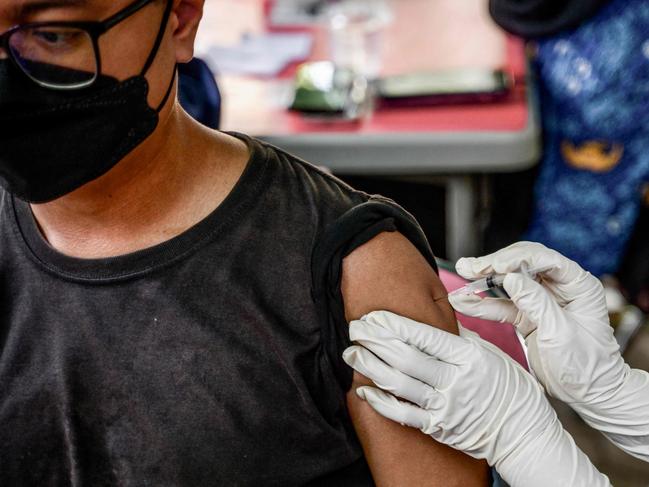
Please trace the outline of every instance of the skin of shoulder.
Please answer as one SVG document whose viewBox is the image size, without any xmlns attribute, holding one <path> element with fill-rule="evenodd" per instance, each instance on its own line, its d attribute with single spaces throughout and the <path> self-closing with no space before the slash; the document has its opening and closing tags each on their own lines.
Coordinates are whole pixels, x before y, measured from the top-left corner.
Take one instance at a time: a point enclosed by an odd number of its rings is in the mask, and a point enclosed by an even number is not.
<svg viewBox="0 0 649 487">
<path fill-rule="evenodd" d="M 351 321 L 375 310 L 388 310 L 457 334 L 458 330 L 454 312 L 447 300 L 432 301 L 447 294 L 445 288 L 431 267 L 411 242 L 398 232 L 381 234 L 346 257 L 343 262 L 342 290 L 347 321 Z M 399 486 L 403 485 L 459 487 L 488 486 L 488 467 L 486 463 L 472 458 L 463 453 L 436 442 L 428 436 L 417 430 L 400 425 L 381 416 L 355 394 L 355 389 L 362 385 L 374 385 L 371 381 L 355 371 L 352 386 L 347 395 L 347 405 L 352 420 L 377 486 Z"/>
</svg>

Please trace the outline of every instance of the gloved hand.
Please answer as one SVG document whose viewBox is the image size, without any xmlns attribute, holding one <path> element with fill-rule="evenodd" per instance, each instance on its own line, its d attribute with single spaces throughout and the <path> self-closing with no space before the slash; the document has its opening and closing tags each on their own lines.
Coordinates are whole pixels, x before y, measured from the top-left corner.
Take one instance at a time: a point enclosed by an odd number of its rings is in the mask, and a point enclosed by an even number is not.
<svg viewBox="0 0 649 487">
<path fill-rule="evenodd" d="M 597 471 L 562 426 L 537 381 L 519 365 L 494 346 L 483 340 L 476 334 L 461 327 L 459 336 L 386 312 L 375 312 L 350 324 L 350 338 L 358 344 L 347 349 L 342 357 L 349 365 L 370 379 L 383 390 L 371 387 L 358 387 L 357 394 L 368 402 L 377 412 L 390 419 L 418 429 L 440 442 L 465 452 L 475 458 L 484 459 L 513 487 L 582 486 L 609 486 L 608 478 Z M 406 399 L 409 403 L 398 400 L 396 396 Z"/>
<path fill-rule="evenodd" d="M 512 299 L 481 298 L 477 296 L 454 295 L 448 298 L 457 311 L 467 315 L 497 321 L 513 323 L 526 340 L 530 366 L 549 394 L 567 403 L 591 426 L 601 431 L 614 443 L 632 455 L 649 461 L 649 374 L 644 371 L 630 369 L 622 358 L 609 321 L 604 292 L 600 281 L 561 254 L 536 243 L 520 242 L 486 257 L 462 259 L 456 265 L 458 273 L 468 279 L 477 279 L 493 274 L 506 274 L 503 286 Z M 521 268 L 547 267 L 552 268 L 538 277 L 538 282 L 519 272 Z"/>
</svg>

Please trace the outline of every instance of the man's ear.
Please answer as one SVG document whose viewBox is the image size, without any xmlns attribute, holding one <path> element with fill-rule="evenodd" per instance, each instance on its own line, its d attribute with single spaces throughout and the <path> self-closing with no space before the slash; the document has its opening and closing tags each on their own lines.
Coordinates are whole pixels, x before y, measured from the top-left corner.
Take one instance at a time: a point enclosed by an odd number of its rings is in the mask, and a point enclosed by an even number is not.
<svg viewBox="0 0 649 487">
<path fill-rule="evenodd" d="M 188 62 L 192 59 L 194 52 L 194 44 L 198 28 L 203 14 L 204 0 L 174 0 L 173 10 L 171 14 L 170 24 L 175 27 L 173 37 L 176 48 L 176 60 L 179 64 Z"/>
</svg>

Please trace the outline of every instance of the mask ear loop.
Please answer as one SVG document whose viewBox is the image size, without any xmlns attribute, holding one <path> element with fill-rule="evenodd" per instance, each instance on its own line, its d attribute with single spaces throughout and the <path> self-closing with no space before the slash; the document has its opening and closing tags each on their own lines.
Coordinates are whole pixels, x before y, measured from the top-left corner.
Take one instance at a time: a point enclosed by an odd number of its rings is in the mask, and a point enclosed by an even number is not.
<svg viewBox="0 0 649 487">
<path fill-rule="evenodd" d="M 163 16 L 162 22 L 152 49 L 140 74 L 140 76 L 145 76 L 150 68 L 157 55 L 165 33 L 171 13 L 173 4 L 173 0 L 167 0 L 167 4 Z M 163 109 L 170 97 L 172 92 L 176 77 L 177 65 L 175 63 L 172 77 L 166 93 L 161 102 L 155 111 L 158 113 Z"/>
<path fill-rule="evenodd" d="M 166 104 L 170 97 L 173 89 L 176 78 L 177 66 L 175 63 L 174 67 L 173 74 L 171 78 L 171 81 L 166 92 L 166 93 L 158 107 L 157 107 L 155 111 L 159 114 L 162 110 Z"/>
<path fill-rule="evenodd" d="M 144 66 L 140 74 L 142 76 L 146 75 L 152 64 L 157 54 L 163 39 L 170 16 L 173 4 L 173 0 L 167 0 L 167 4 L 164 13 L 161 25 L 156 38 L 154 45 Z"/>
</svg>

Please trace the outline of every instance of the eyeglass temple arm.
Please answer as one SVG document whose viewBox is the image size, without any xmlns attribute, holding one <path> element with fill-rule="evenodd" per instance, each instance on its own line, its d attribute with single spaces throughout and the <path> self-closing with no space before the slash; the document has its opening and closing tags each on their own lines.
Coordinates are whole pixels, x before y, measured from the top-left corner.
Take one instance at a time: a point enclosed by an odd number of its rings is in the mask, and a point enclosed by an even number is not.
<svg viewBox="0 0 649 487">
<path fill-rule="evenodd" d="M 112 16 L 102 22 L 101 21 L 102 31 L 104 32 L 110 29 L 124 20 L 133 15 L 146 6 L 154 0 L 137 0 Z"/>
</svg>

